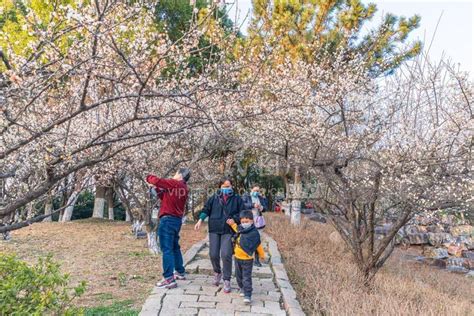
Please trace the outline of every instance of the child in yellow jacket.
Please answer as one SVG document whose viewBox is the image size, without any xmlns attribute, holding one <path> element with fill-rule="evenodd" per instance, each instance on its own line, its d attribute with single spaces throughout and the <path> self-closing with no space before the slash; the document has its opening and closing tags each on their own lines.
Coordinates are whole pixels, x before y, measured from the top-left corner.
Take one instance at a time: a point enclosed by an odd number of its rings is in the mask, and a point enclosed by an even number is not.
<svg viewBox="0 0 474 316">
<path fill-rule="evenodd" d="M 265 256 L 263 248 L 261 244 L 260 235 L 253 223 L 253 213 L 249 210 L 245 210 L 240 213 L 240 220 L 241 224 L 237 225 L 233 219 L 227 220 L 227 224 L 237 233 L 237 236 L 234 248 L 235 264 L 235 273 L 238 284 L 240 288 L 241 296 L 244 296 L 244 303 L 250 304 L 252 292 L 252 276 L 253 262 L 254 258 L 253 255 L 256 251 L 258 255 L 263 261 Z"/>
</svg>

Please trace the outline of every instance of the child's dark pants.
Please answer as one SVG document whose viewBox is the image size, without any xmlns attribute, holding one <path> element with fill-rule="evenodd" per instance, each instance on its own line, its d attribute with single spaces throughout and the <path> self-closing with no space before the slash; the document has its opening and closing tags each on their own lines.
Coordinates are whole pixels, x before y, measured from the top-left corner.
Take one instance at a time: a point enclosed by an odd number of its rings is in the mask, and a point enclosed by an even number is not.
<svg viewBox="0 0 474 316">
<path fill-rule="evenodd" d="M 253 263 L 253 259 L 247 260 L 243 260 L 235 258 L 235 273 L 238 285 L 243 291 L 245 297 L 251 297 L 252 293 L 252 275 Z"/>
</svg>

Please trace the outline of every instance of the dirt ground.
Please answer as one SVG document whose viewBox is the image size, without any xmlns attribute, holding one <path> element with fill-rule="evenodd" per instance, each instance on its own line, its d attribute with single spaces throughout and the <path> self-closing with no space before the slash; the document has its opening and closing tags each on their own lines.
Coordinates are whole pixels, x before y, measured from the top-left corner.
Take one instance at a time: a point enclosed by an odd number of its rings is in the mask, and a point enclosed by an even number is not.
<svg viewBox="0 0 474 316">
<path fill-rule="evenodd" d="M 29 262 L 36 263 L 37 257 L 52 254 L 54 259 L 61 263 L 62 270 L 71 275 L 71 286 L 82 280 L 87 281 L 87 289 L 85 294 L 75 302 L 79 306 L 87 307 L 108 304 L 115 301 L 128 300 L 133 301 L 133 307 L 139 309 L 148 295 L 154 283 L 161 279 L 161 256 L 154 256 L 148 253 L 145 239 L 135 239 L 131 232 L 130 225 L 124 222 L 101 220 L 80 220 L 67 223 L 40 223 L 12 232 L 12 241 L 0 241 L 0 252 L 15 253 L 21 258 Z M 187 224 L 182 227 L 181 238 L 181 246 L 184 253 L 191 245 L 205 237 L 205 229 L 195 233 L 192 224 Z"/>
<path fill-rule="evenodd" d="M 357 275 L 357 270 L 351 254 L 342 240 L 329 237 L 336 230 L 330 225 L 304 220 L 300 227 L 292 227 L 285 215 L 266 213 L 267 225 L 265 229 L 277 242 L 283 257 L 291 281 L 298 295 L 299 300 L 307 315 L 474 315 L 474 281 L 464 275 L 454 274 L 444 270 L 422 264 L 406 258 L 419 255 L 419 249 L 405 249 L 397 248 L 376 276 L 372 290 L 367 292 Z"/>
</svg>

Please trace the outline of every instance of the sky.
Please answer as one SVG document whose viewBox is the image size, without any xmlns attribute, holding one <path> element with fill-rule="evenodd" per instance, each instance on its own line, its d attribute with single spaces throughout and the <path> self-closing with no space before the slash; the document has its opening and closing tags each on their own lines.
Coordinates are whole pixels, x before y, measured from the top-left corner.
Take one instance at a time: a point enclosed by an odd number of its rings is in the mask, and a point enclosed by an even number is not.
<svg viewBox="0 0 474 316">
<path fill-rule="evenodd" d="M 470 72 L 470 77 L 474 79 L 474 23 L 473 19 L 474 15 L 474 0 L 457 0 L 452 1 L 446 0 L 376 0 L 372 1 L 363 1 L 366 3 L 376 3 L 378 10 L 371 22 L 366 26 L 374 25 L 382 19 L 383 14 L 387 13 L 391 13 L 408 17 L 417 14 L 421 16 L 420 27 L 412 33 L 409 39 L 415 40 L 420 38 L 424 43 L 424 49 L 429 58 L 434 62 L 439 61 L 443 55 L 458 65 L 461 70 Z M 248 19 L 244 20 L 246 15 L 252 10 L 251 0 L 225 0 L 231 9 L 229 15 L 233 20 L 237 20 L 239 24 L 242 24 L 242 31 L 245 35 Z"/>
</svg>

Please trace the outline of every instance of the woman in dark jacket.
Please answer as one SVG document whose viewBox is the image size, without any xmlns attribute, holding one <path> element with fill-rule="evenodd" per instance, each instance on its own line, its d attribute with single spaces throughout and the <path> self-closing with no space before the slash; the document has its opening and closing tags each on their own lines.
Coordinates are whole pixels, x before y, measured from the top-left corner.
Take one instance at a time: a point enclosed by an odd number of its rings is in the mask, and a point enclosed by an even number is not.
<svg viewBox="0 0 474 316">
<path fill-rule="evenodd" d="M 209 216 L 208 224 L 209 236 L 209 254 L 215 275 L 213 284 L 218 286 L 222 277 L 224 281 L 224 292 L 228 294 L 231 290 L 230 282 L 232 271 L 232 263 L 233 247 L 231 238 L 233 233 L 231 227 L 225 222 L 229 219 L 234 219 L 235 223 L 240 223 L 239 218 L 239 214 L 245 208 L 241 197 L 233 192 L 232 183 L 231 179 L 225 178 L 220 183 L 220 189 L 208 199 L 203 209 L 200 214 L 200 218 L 198 222 L 195 226 L 196 230 L 200 229 L 203 220 Z M 223 264 L 221 269 L 221 256 Z"/>
</svg>

